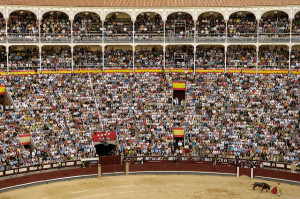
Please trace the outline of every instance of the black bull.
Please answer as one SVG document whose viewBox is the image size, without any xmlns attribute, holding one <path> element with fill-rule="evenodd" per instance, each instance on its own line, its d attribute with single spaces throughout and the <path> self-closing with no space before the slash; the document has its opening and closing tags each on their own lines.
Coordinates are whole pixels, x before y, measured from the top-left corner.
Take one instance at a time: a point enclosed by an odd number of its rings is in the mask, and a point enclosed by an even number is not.
<svg viewBox="0 0 300 199">
<path fill-rule="evenodd" d="M 266 189 L 266 191 L 270 190 L 270 185 L 266 184 L 268 183 L 260 182 L 254 182 L 253 186 L 253 190 L 256 188 L 254 187 L 258 187 L 257 186 L 262 188 L 261 191 L 263 191 L 263 189 Z"/>
</svg>

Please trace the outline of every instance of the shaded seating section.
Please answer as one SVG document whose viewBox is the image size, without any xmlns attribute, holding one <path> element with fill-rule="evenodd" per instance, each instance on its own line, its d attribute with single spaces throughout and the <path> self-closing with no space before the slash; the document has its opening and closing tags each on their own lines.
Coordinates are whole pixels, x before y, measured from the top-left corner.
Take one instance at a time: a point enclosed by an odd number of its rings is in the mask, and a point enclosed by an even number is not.
<svg viewBox="0 0 300 199">
<path fill-rule="evenodd" d="M 112 68 L 119 69 L 117 68 L 128 69 L 132 69 L 133 67 L 133 54 L 132 47 L 130 46 L 106 46 L 105 49 L 105 53 L 104 57 L 105 61 L 105 68 Z"/>
<path fill-rule="evenodd" d="M 10 46 L 9 49 L 9 58 L 8 56 L 9 64 L 9 70 L 37 70 L 40 68 L 39 63 L 39 51 L 37 46 Z"/>
<path fill-rule="evenodd" d="M 117 12 L 116 13 L 112 13 L 106 16 L 106 18 L 104 24 L 105 29 L 104 31 L 105 41 L 110 42 L 131 42 L 133 38 L 133 32 L 132 34 L 133 28 L 133 24 L 131 18 L 127 13 Z"/>
<path fill-rule="evenodd" d="M 163 41 L 164 33 L 164 24 L 160 15 L 156 13 L 150 12 L 148 13 L 142 13 L 138 15 L 135 23 L 135 41 L 143 42 L 144 41 Z"/>
<path fill-rule="evenodd" d="M 56 11 L 52 11 L 44 14 L 42 18 L 41 25 L 41 37 L 42 41 L 47 42 L 63 42 L 70 41 L 71 35 L 71 24 L 68 15 L 62 12 Z"/>
<path fill-rule="evenodd" d="M 259 32 L 261 41 L 269 42 L 274 41 L 281 41 L 279 42 L 289 41 L 290 31 L 290 23 L 289 18 L 287 13 L 280 11 L 270 11 L 262 15 L 261 19 L 259 24 L 260 26 Z"/>
<path fill-rule="evenodd" d="M 213 68 L 215 69 L 220 68 L 225 68 L 225 60 L 224 47 L 222 46 L 197 46 L 196 51 L 196 68 L 200 68 L 204 69 Z"/>
<path fill-rule="evenodd" d="M 102 48 L 99 46 L 75 46 L 74 51 L 74 68 L 77 69 L 93 69 L 102 70 L 103 66 L 102 59 Z"/>
<path fill-rule="evenodd" d="M 0 13 L 0 42 L 4 42 L 5 40 L 6 34 L 5 36 L 6 30 L 6 22 L 4 18 L 2 13 Z"/>
<path fill-rule="evenodd" d="M 74 18 L 73 25 L 73 33 L 74 41 L 77 42 L 96 41 L 101 41 L 102 39 L 102 23 L 99 16 L 95 13 L 91 12 L 82 12 L 77 14 Z"/>
<path fill-rule="evenodd" d="M 214 12 L 206 12 L 202 14 L 198 17 L 198 18 L 196 26 L 198 34 L 198 41 L 212 41 L 218 39 L 217 41 L 225 41 L 226 35 L 226 24 L 224 18 L 220 13 Z"/>
<path fill-rule="evenodd" d="M 249 42 L 256 42 L 257 36 L 257 23 L 256 18 L 254 14 L 249 12 L 234 12 L 230 17 L 228 23 L 228 27 L 227 29 L 228 33 L 228 37 L 230 41 L 234 41 L 245 40 Z"/>
<path fill-rule="evenodd" d="M 70 46 L 43 46 L 42 49 L 42 68 L 47 70 L 56 70 L 69 69 L 69 71 L 72 67 L 72 63 L 71 48 Z"/>
<path fill-rule="evenodd" d="M 0 46 L 0 71 L 7 71 L 7 61 L 6 50 L 5 46 Z"/>
<path fill-rule="evenodd" d="M 256 67 L 256 63 L 257 59 L 256 54 L 256 47 L 254 46 L 229 46 L 227 50 L 227 66 L 225 67 L 229 68 L 250 69 L 255 69 Z"/>
<path fill-rule="evenodd" d="M 29 11 L 25 11 L 21 10 L 22 11 L 16 11 L 11 13 L 9 17 L 8 24 L 8 37 L 10 41 L 31 41 L 36 42 L 38 41 L 39 33 L 38 23 L 37 18 L 35 14 Z"/>
<path fill-rule="evenodd" d="M 300 46 L 294 46 L 292 47 L 291 56 L 291 70 L 297 70 L 297 72 L 300 68 Z"/>
<path fill-rule="evenodd" d="M 289 56 L 288 47 L 286 46 L 260 46 L 259 51 L 259 68 L 262 69 L 288 69 L 289 67 Z"/>
<path fill-rule="evenodd" d="M 160 70 L 163 66 L 163 47 L 161 46 L 136 46 L 135 53 L 135 68 L 139 69 L 140 68 L 160 68 Z"/>
<path fill-rule="evenodd" d="M 167 18 L 165 30 L 166 30 L 166 40 L 169 42 L 177 42 L 182 40 L 185 41 L 192 41 L 194 38 L 194 32 L 196 32 L 192 29 L 194 28 L 194 24 L 193 17 L 189 14 L 187 13 L 177 12 L 169 15 Z"/>
</svg>

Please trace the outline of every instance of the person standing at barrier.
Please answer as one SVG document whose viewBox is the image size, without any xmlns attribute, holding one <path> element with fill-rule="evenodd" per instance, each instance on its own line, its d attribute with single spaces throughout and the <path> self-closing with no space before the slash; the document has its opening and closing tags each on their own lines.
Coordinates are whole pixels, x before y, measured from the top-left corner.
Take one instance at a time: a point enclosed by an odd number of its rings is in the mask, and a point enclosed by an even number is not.
<svg viewBox="0 0 300 199">
<path fill-rule="evenodd" d="M 277 190 L 278 196 L 280 197 L 282 190 L 281 185 L 280 187 L 280 183 L 278 183 Z"/>
</svg>

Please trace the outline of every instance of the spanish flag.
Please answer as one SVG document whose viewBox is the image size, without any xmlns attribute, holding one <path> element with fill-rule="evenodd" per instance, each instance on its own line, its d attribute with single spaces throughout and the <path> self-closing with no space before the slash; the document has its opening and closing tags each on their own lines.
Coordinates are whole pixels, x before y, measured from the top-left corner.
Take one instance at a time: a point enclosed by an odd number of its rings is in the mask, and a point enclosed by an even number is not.
<svg viewBox="0 0 300 199">
<path fill-rule="evenodd" d="M 174 139 L 175 137 L 178 138 L 183 138 L 184 136 L 184 129 L 182 128 L 173 128 L 173 133 Z"/>
<path fill-rule="evenodd" d="M 19 135 L 20 143 L 21 141 L 22 145 L 30 145 L 31 143 L 31 135 L 29 134 L 21 134 L 23 135 Z"/>
<path fill-rule="evenodd" d="M 183 82 L 175 81 L 173 83 L 173 90 L 185 90 L 185 86 L 186 86 L 185 82 L 181 81 Z"/>
<path fill-rule="evenodd" d="M 0 85 L 0 95 L 4 95 L 5 93 L 5 85 Z"/>
</svg>

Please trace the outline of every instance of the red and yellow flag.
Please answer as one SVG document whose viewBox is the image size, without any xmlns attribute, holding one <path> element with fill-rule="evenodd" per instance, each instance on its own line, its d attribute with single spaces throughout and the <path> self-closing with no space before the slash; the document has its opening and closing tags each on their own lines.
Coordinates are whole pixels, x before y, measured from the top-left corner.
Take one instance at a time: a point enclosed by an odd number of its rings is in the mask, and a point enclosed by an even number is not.
<svg viewBox="0 0 300 199">
<path fill-rule="evenodd" d="M 184 136 L 184 129 L 180 127 L 181 128 L 173 128 L 173 136 L 176 138 L 183 138 Z"/>
<path fill-rule="evenodd" d="M 23 135 L 19 135 L 20 143 L 21 141 L 22 145 L 30 145 L 31 143 L 31 135 L 29 134 L 21 134 Z"/>
<path fill-rule="evenodd" d="M 0 85 L 0 95 L 4 95 L 5 93 L 5 85 Z"/>
<path fill-rule="evenodd" d="M 173 83 L 173 90 L 185 90 L 185 86 L 186 86 L 185 82 L 181 81 L 183 82 L 175 81 Z"/>
</svg>

